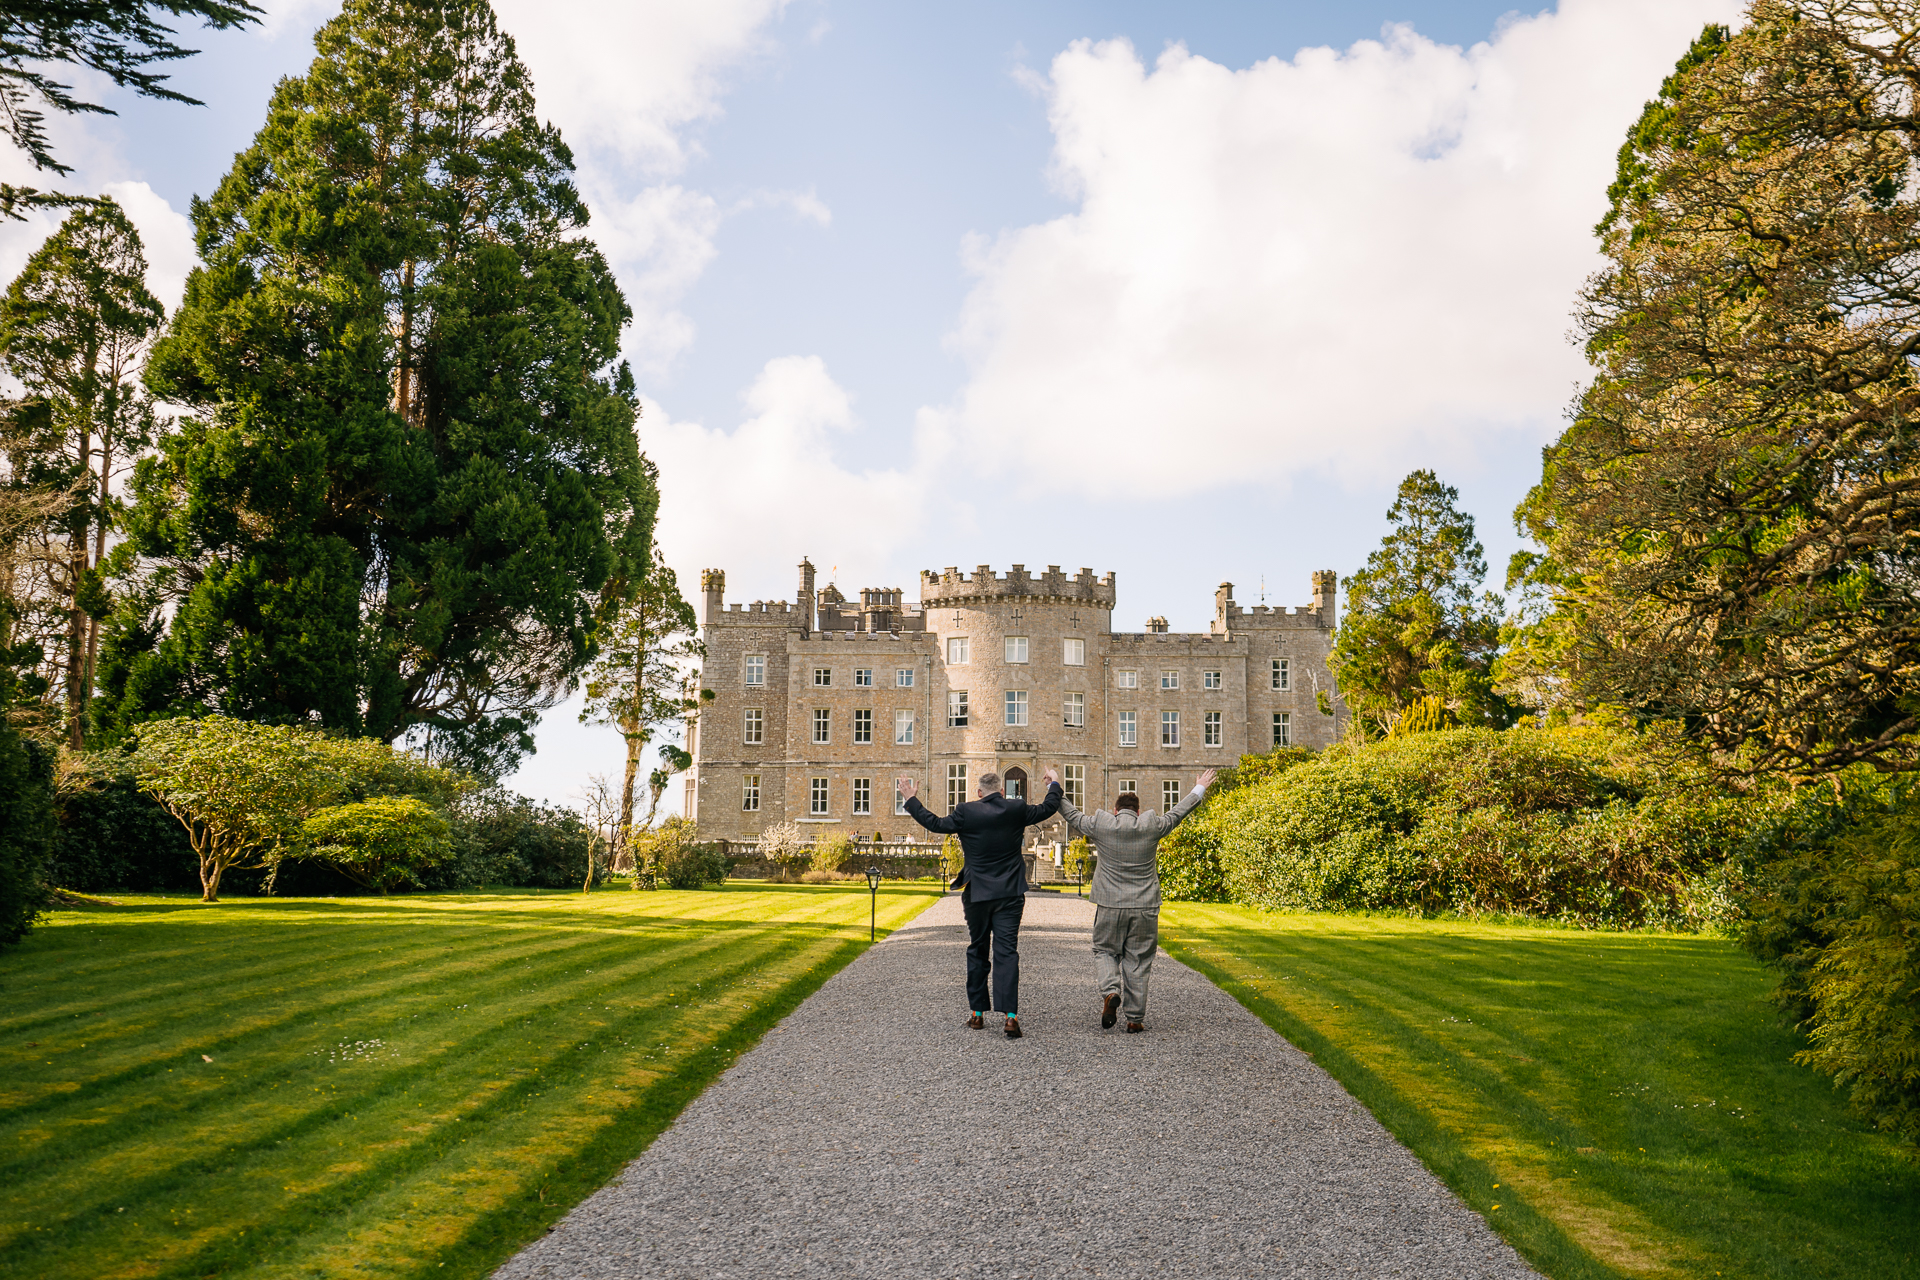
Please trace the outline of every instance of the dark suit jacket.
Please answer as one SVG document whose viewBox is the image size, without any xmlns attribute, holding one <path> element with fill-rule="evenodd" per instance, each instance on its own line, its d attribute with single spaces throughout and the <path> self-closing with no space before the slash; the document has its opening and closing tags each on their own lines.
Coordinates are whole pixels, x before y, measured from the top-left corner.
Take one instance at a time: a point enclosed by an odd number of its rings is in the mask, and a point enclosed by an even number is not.
<svg viewBox="0 0 1920 1280">
<path fill-rule="evenodd" d="M 1029 805 L 1000 793 L 959 805 L 946 817 L 936 816 L 915 797 L 906 802 L 907 812 L 926 829 L 939 833 L 958 835 L 965 858 L 966 888 L 962 896 L 965 902 L 985 901 L 1022 895 L 1028 888 L 1021 848 L 1024 828 L 1047 821 L 1057 812 L 1063 798 L 1059 783 L 1050 784 L 1043 804 Z"/>
</svg>

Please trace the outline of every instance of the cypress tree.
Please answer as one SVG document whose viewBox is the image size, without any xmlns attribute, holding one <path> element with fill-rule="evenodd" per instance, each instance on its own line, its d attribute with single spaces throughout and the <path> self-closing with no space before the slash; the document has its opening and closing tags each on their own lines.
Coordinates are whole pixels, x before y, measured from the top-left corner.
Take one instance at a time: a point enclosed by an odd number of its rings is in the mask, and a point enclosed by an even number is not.
<svg viewBox="0 0 1920 1280">
<path fill-rule="evenodd" d="M 318 34 L 309 74 L 278 85 L 264 126 L 213 195 L 192 205 L 200 263 L 147 368 L 152 391 L 193 411 L 137 474 L 129 533 L 146 569 L 150 612 L 122 615 L 102 673 L 122 721 L 201 707 L 253 719 L 308 721 L 389 740 L 414 732 L 443 760 L 498 774 L 529 746 L 528 729 L 591 657 L 594 625 L 620 584 L 644 572 L 657 500 L 653 472 L 635 442 L 636 396 L 617 344 L 630 313 L 602 255 L 580 232 L 588 220 L 559 131 L 537 120 L 532 82 L 485 0 L 352 0 Z"/>
</svg>

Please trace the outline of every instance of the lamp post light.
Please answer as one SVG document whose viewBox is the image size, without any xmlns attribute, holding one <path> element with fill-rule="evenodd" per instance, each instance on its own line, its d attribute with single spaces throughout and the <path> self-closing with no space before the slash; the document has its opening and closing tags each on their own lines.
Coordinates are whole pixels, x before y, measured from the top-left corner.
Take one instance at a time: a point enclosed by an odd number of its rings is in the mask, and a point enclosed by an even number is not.
<svg viewBox="0 0 1920 1280">
<path fill-rule="evenodd" d="M 881 869 L 876 865 L 870 864 L 866 873 L 870 888 L 870 943 L 874 941 L 876 936 L 877 914 L 877 889 L 881 876 Z"/>
</svg>

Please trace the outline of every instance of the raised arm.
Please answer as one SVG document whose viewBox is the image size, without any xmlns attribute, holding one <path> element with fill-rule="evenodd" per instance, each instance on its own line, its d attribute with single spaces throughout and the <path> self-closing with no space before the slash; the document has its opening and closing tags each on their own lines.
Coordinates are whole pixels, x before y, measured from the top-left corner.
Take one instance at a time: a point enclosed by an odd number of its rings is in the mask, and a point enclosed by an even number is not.
<svg viewBox="0 0 1920 1280">
<path fill-rule="evenodd" d="M 1042 775 L 1047 784 L 1047 793 L 1042 805 L 1027 805 L 1024 812 L 1024 824 L 1030 826 L 1045 822 L 1055 815 L 1060 809 L 1064 800 L 1063 792 L 1057 775 L 1051 767 Z"/>
<path fill-rule="evenodd" d="M 896 789 L 905 799 L 904 807 L 909 815 L 924 828 L 937 833 L 954 834 L 960 829 L 952 816 L 941 817 L 934 814 L 918 801 L 916 794 L 916 785 L 911 778 L 901 777 L 896 780 Z"/>
<path fill-rule="evenodd" d="M 1092 836 L 1091 823 L 1088 815 L 1084 814 L 1063 796 L 1059 811 L 1060 815 L 1071 830 L 1083 836 Z"/>
<path fill-rule="evenodd" d="M 1194 788 L 1170 811 L 1163 815 L 1155 815 L 1153 819 L 1158 827 L 1156 838 L 1164 837 L 1201 803 L 1217 774 L 1217 770 L 1209 769 L 1201 774 Z"/>
</svg>

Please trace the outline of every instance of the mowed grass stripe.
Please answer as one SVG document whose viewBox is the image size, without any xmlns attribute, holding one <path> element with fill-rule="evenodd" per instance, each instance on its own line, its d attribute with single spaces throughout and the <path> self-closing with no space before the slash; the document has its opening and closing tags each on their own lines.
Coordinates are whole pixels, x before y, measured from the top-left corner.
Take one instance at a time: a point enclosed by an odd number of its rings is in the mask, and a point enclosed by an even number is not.
<svg viewBox="0 0 1920 1280">
<path fill-rule="evenodd" d="M 1206 904 L 1170 904 L 1163 916 L 1163 942 L 1315 1058 L 1548 1276 L 1896 1277 L 1920 1271 L 1920 1167 L 1845 1115 L 1842 1096 L 1789 1060 L 1795 1043 L 1763 1001 L 1772 979 L 1723 940 L 1674 935 L 1585 933 L 1546 927 L 1261 912 Z"/>
<path fill-rule="evenodd" d="M 186 983 L 171 1007 L 141 1010 L 147 1053 L 176 1071 L 128 1077 L 83 1099 L 45 1094 L 59 1070 L 42 1066 L 32 1082 L 51 1103 L 0 1130 L 0 1139 L 58 1119 L 57 1144 L 9 1165 L 9 1220 L 0 1226 L 0 1276 L 367 1274 L 375 1253 L 382 1274 L 481 1275 L 619 1168 L 740 1050 L 865 946 L 866 893 L 837 888 L 628 894 L 533 898 L 403 899 L 301 928 L 332 985 L 290 987 L 283 964 L 258 979 L 278 992 L 230 982 L 217 996 L 244 1005 L 259 999 L 264 1024 L 239 1033 L 198 1080 L 182 1081 L 182 1046 L 204 1043 L 205 1029 Z M 122 964 L 148 966 L 140 945 L 153 936 L 135 903 L 122 912 L 63 916 L 0 961 L 0 989 L 27 1015 L 86 993 L 61 961 L 103 945 L 86 936 L 118 924 Z M 205 912 L 204 947 L 178 947 L 178 914 L 161 931 L 172 964 L 205 969 L 229 944 L 248 950 L 251 931 L 228 924 L 252 904 L 228 903 Z M 310 1051 L 342 1039 L 383 1039 L 403 1057 L 324 1066 Z M 934 893 L 896 888 L 880 895 L 883 928 L 911 919 Z M 16 1033 L 0 1034 L 0 1059 L 24 1060 Z M 424 963 L 398 966 L 387 952 L 398 938 Z M 110 973 L 92 979 L 105 1002 Z M 77 943 L 59 947 L 69 919 Z"/>
</svg>

